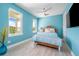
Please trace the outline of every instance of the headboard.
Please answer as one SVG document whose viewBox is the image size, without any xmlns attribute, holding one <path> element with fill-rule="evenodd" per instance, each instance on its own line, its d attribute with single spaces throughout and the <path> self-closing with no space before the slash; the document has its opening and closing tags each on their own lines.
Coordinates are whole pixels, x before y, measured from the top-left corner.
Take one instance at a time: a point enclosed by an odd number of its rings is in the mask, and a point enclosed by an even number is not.
<svg viewBox="0 0 79 59">
<path fill-rule="evenodd" d="M 43 32 L 57 32 L 56 28 L 55 28 L 52 26 L 48 25 L 48 26 L 41 28 Z"/>
</svg>

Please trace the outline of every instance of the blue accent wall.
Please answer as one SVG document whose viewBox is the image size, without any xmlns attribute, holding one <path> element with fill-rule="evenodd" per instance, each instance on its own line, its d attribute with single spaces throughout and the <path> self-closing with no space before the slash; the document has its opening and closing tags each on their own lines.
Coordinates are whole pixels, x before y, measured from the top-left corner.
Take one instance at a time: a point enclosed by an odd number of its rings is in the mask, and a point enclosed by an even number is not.
<svg viewBox="0 0 79 59">
<path fill-rule="evenodd" d="M 77 37 L 73 36 L 73 34 L 72 34 L 74 32 L 74 34 L 77 34 L 78 32 L 74 26 L 73 28 L 70 28 L 70 31 L 67 31 L 68 33 L 67 33 L 67 38 L 66 41 L 70 49 L 71 49 L 72 52 L 77 56 L 79 56 L 79 46 L 78 46 L 78 42 L 79 42 L 78 38 L 77 38 L 78 36 Z M 73 5 L 73 3 L 71 3 L 66 5 L 65 11 L 66 11 L 66 13 L 68 13 L 72 5 Z M 69 37 L 71 36 L 71 38 L 68 38 Z M 72 30 L 75 30 L 75 31 L 72 31 Z M 71 30 L 71 29 L 73 29 Z M 68 29 L 67 30 L 68 30 Z M 72 39 L 71 39 L 72 38 Z M 77 39 L 76 38 L 77 38 Z"/>
<path fill-rule="evenodd" d="M 79 26 L 77 27 L 67 28 L 67 36 L 65 37 L 67 37 L 66 41 L 71 50 L 73 51 L 76 56 L 79 56 Z"/>
<path fill-rule="evenodd" d="M 18 42 L 22 41 L 28 38 L 32 37 L 33 33 L 32 32 L 32 20 L 35 18 L 35 19 L 37 18 L 32 15 L 23 9 L 16 5 L 12 3 L 3 3 L 1 4 L 0 5 L 0 15 L 1 13 L 0 18 L 0 32 L 1 32 L 3 27 L 8 27 L 8 9 L 11 8 L 15 9 L 17 11 L 21 12 L 23 15 L 23 35 L 14 36 L 10 37 L 7 36 L 7 41 L 8 41 L 12 42 L 8 45 L 14 44 Z"/>
<path fill-rule="evenodd" d="M 71 29 L 67 28 L 67 38 L 66 36 L 67 39 L 66 40 L 67 44 L 73 53 L 77 56 L 79 56 L 79 48 L 78 43 L 79 41 L 77 37 L 79 36 L 76 37 L 72 35 L 74 34 L 72 33 L 77 34 L 78 34 L 78 32 L 76 28 L 77 27 L 72 27 L 74 28 L 69 28 Z M 73 4 L 74 3 L 68 3 L 65 8 L 65 11 L 64 12 L 68 13 L 70 9 Z M 74 30 L 74 31 L 73 32 L 73 30 Z M 70 39 L 70 37 L 71 37 L 71 38 Z M 77 38 L 77 39 L 76 40 L 76 38 Z"/>
<path fill-rule="evenodd" d="M 39 31 L 41 27 L 45 27 L 46 26 L 51 25 L 56 28 L 57 32 L 60 37 L 64 36 L 63 35 L 62 32 L 63 34 L 63 16 L 61 15 L 54 15 L 56 16 L 52 16 L 41 18 L 39 18 L 39 26 L 38 24 L 39 29 Z"/>
</svg>

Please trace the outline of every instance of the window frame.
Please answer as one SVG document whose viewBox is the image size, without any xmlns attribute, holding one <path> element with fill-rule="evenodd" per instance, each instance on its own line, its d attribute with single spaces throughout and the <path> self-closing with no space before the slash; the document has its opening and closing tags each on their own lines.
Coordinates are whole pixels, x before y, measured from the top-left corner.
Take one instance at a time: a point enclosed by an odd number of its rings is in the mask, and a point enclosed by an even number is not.
<svg viewBox="0 0 79 59">
<path fill-rule="evenodd" d="M 32 32 L 35 33 L 37 32 L 37 23 L 36 19 L 33 19 L 32 22 Z M 33 24 L 35 20 L 36 22 L 35 31 L 33 31 Z"/>
<path fill-rule="evenodd" d="M 20 12 L 12 8 L 9 8 L 8 11 L 8 35 L 9 37 L 16 36 L 23 35 L 23 14 Z M 21 25 L 21 32 L 20 33 L 10 34 L 9 25 L 9 17 L 10 19 L 9 12 L 11 11 L 15 11 L 13 12 L 17 13 L 21 15 L 20 19 Z"/>
</svg>

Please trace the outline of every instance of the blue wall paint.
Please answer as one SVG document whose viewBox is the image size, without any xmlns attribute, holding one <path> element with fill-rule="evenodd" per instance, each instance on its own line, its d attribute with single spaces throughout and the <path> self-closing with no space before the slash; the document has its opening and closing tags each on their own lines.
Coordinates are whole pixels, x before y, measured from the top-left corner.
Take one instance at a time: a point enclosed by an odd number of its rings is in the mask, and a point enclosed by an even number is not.
<svg viewBox="0 0 79 59">
<path fill-rule="evenodd" d="M 51 25 L 57 29 L 58 33 L 58 34 L 61 38 L 63 35 L 62 34 L 63 30 L 62 25 L 63 27 L 63 19 L 62 15 L 58 15 L 54 16 L 51 16 L 43 18 L 40 18 L 39 21 L 39 25 L 38 25 L 40 30 L 41 27 L 45 27 L 46 26 Z"/>
<path fill-rule="evenodd" d="M 73 40 L 69 39 L 66 39 L 67 43 L 69 47 L 73 52 L 76 56 L 79 56 L 79 55 L 78 51 L 79 51 L 78 48 L 79 50 L 79 47 L 77 43 L 78 43 L 78 40 L 74 40 L 76 39 L 74 37 Z M 65 11 L 68 13 L 70 9 L 73 4 L 67 4 L 67 7 Z M 76 43 L 76 47 L 75 45 Z M 69 5 L 69 6 L 68 7 L 68 5 Z M 74 29 L 73 28 L 73 30 L 74 30 Z M 76 30 L 76 29 L 75 28 L 75 30 Z M 71 32 L 71 31 L 70 30 L 70 32 Z"/>
<path fill-rule="evenodd" d="M 0 18 L 0 32 L 3 32 L 2 31 L 4 27 L 7 27 L 7 22 L 9 22 L 5 19 L 7 19 L 6 15 L 8 15 L 4 12 L 6 12 L 4 9 L 3 4 L 0 4 L 0 15 L 1 13 Z M 6 38 L 5 44 L 7 44 L 7 40 L 8 36 Z M 1 41 L 1 36 L 0 39 Z M 1 34 L 1 33 L 0 33 L 0 34 Z"/>
<path fill-rule="evenodd" d="M 0 32 L 3 27 L 8 27 L 8 9 L 11 8 L 15 9 L 15 10 L 20 12 L 23 13 L 23 35 L 15 36 L 11 37 L 7 37 L 7 42 L 8 40 L 11 41 L 10 45 L 24 40 L 28 38 L 32 37 L 33 33 L 32 32 L 32 21 L 34 17 L 35 19 L 35 17 L 26 11 L 17 6 L 18 5 L 7 3 L 3 3 L 5 4 L 0 4 L 0 13 L 1 11 L 0 15 L 1 13 L 0 18 Z"/>
<path fill-rule="evenodd" d="M 68 45 L 72 51 L 73 51 L 75 55 L 79 56 L 79 38 L 78 40 L 79 36 L 79 28 L 77 27 L 71 27 L 73 28 L 68 28 L 67 31 L 67 40 L 66 40 L 68 44 Z M 73 33 L 74 33 L 74 34 L 73 35 Z"/>
<path fill-rule="evenodd" d="M 66 41 L 69 47 L 73 52 L 77 56 L 79 56 L 79 53 L 78 52 L 79 50 L 78 50 L 79 48 L 78 48 L 79 47 L 77 43 L 79 41 L 75 40 L 75 38 L 70 39 L 68 38 L 66 39 Z M 66 7 L 64 12 L 68 13 L 72 5 L 73 5 L 73 3 L 70 3 L 66 5 Z M 67 33 L 68 34 L 67 37 L 70 35 L 72 35 L 70 32 L 72 31 L 70 31 Z M 76 29 L 72 29 L 72 30 L 76 30 Z M 78 46 L 75 46 L 75 44 Z M 70 34 L 69 33 L 70 33 Z M 73 39 L 73 40 L 72 40 Z"/>
</svg>

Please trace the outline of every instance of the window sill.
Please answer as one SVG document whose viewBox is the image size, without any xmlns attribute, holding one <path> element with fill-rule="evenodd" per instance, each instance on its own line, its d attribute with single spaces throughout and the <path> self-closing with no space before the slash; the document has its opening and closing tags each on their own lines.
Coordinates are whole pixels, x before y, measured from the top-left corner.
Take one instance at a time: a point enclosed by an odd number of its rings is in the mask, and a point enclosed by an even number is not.
<svg viewBox="0 0 79 59">
<path fill-rule="evenodd" d="M 38 32 L 34 32 L 32 33 L 36 33 Z"/>
<path fill-rule="evenodd" d="M 16 33 L 14 34 L 9 34 L 8 37 L 19 36 L 19 35 L 23 35 L 23 33 Z"/>
<path fill-rule="evenodd" d="M 32 31 L 33 33 L 37 33 L 37 31 Z"/>
</svg>

